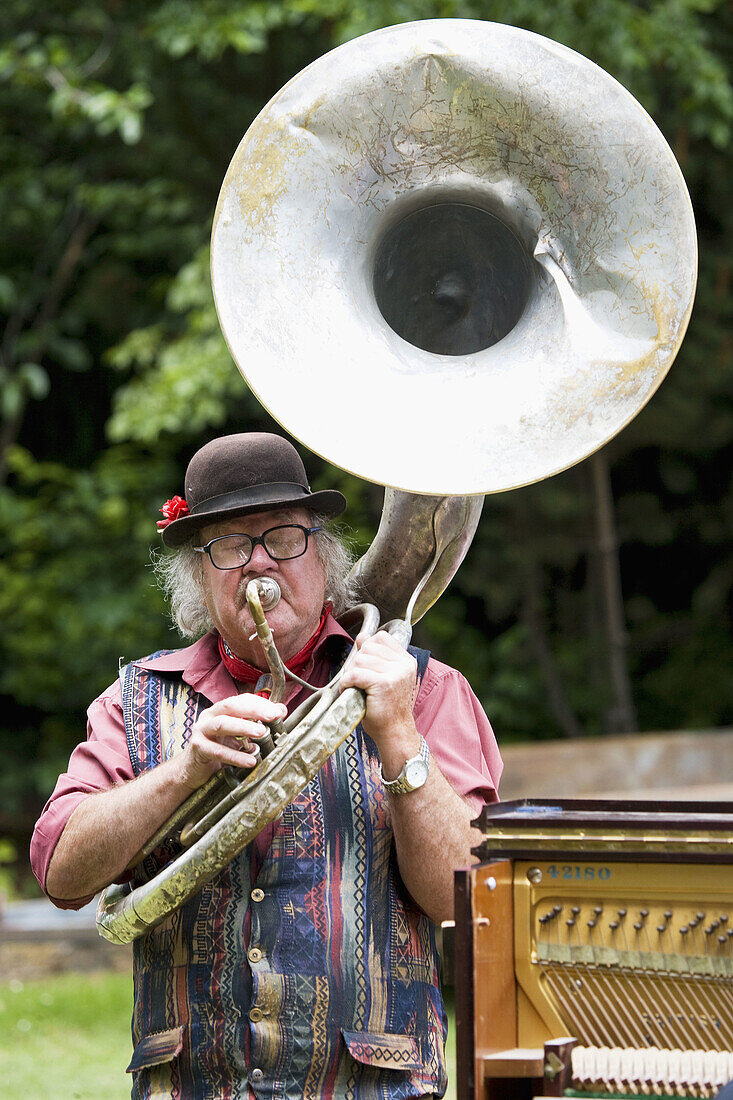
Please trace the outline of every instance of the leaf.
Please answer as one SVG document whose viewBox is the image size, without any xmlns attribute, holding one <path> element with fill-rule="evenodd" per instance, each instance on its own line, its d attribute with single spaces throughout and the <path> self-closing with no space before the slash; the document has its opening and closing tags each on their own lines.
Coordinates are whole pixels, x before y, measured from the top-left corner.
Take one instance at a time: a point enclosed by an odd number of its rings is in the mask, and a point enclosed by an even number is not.
<svg viewBox="0 0 733 1100">
<path fill-rule="evenodd" d="M 13 421 L 20 413 L 23 406 L 23 388 L 20 380 L 17 378 L 8 378 L 4 381 L 0 395 L 0 413 L 3 421 Z"/>
<path fill-rule="evenodd" d="M 17 368 L 17 377 L 20 385 L 29 396 L 40 401 L 48 395 L 50 388 L 50 382 L 47 371 L 37 363 L 25 362 Z"/>
<path fill-rule="evenodd" d="M 15 285 L 13 281 L 8 275 L 0 274 L 0 310 L 10 311 L 15 305 L 17 301 L 17 293 Z"/>
</svg>

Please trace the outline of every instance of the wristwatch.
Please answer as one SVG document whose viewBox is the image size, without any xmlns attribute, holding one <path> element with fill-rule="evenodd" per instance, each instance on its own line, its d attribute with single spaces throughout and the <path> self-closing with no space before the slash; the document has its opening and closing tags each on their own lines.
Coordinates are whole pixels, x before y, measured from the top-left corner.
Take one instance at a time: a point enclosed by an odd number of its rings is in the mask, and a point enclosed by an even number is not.
<svg viewBox="0 0 733 1100">
<path fill-rule="evenodd" d="M 397 795 L 410 792 L 418 789 L 424 785 L 429 775 L 430 753 L 429 747 L 423 736 L 418 754 L 407 760 L 397 778 L 390 781 L 384 778 L 380 763 L 380 776 L 386 790 L 393 795 Z"/>
</svg>

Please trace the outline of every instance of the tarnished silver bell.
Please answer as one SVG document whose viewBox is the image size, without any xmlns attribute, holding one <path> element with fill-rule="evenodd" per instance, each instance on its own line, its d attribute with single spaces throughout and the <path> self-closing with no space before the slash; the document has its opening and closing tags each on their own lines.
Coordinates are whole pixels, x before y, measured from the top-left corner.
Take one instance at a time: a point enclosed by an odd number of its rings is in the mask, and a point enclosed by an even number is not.
<svg viewBox="0 0 733 1100">
<path fill-rule="evenodd" d="M 577 463 L 620 431 L 654 393 L 674 358 L 690 317 L 696 279 L 696 236 L 690 201 L 677 162 L 659 130 L 636 100 L 610 75 L 570 49 L 527 31 L 483 21 L 448 19 L 402 24 L 348 42 L 311 64 L 284 87 L 254 121 L 233 157 L 220 194 L 212 241 L 212 279 L 220 322 L 233 356 L 257 397 L 289 432 L 315 452 L 371 481 L 413 492 L 450 495 L 495 492 L 538 480 Z M 380 445 L 356 445 L 355 422 Z"/>
</svg>

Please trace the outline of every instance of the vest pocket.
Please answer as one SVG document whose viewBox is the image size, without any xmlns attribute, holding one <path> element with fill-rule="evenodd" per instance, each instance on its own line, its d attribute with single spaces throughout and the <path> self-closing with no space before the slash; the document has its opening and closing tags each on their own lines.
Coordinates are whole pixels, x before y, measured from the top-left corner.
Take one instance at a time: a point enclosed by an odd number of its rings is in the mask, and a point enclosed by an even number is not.
<svg viewBox="0 0 733 1100">
<path fill-rule="evenodd" d="M 183 1045 L 183 1037 L 185 1025 L 163 1031 L 151 1033 L 141 1038 L 135 1047 L 132 1059 L 126 1072 L 131 1073 L 165 1063 L 169 1062 L 181 1052 Z"/>
<path fill-rule="evenodd" d="M 363 1031 L 355 1032 L 342 1029 L 342 1034 L 352 1057 L 362 1064 L 380 1069 L 401 1070 L 409 1072 L 422 1071 L 424 1067 L 420 1059 L 417 1041 L 409 1035 L 390 1033 L 374 1033 Z"/>
</svg>

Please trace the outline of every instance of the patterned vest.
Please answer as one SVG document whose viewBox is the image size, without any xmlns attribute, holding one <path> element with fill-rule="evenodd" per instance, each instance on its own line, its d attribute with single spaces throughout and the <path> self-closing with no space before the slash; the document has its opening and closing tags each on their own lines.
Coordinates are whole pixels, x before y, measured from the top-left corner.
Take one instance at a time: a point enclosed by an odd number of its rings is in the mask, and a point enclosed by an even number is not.
<svg viewBox="0 0 733 1100">
<path fill-rule="evenodd" d="M 262 861 L 251 845 L 192 900 L 134 945 L 133 1100 L 265 1100 L 318 1100 L 331 1097 L 359 1100 L 388 1100 L 444 1094 L 447 1082 L 444 1057 L 445 1018 L 439 981 L 433 925 L 409 898 L 399 876 L 376 746 L 359 726 L 275 823 L 273 841 Z M 211 704 L 174 674 L 147 671 L 134 662 L 121 670 L 123 709 L 131 758 L 136 775 L 182 750 L 200 710 Z M 422 679 L 429 656 L 424 650 L 413 650 Z M 147 860 L 145 875 L 157 868 Z"/>
</svg>

